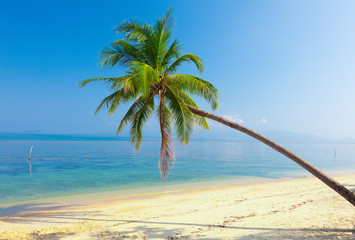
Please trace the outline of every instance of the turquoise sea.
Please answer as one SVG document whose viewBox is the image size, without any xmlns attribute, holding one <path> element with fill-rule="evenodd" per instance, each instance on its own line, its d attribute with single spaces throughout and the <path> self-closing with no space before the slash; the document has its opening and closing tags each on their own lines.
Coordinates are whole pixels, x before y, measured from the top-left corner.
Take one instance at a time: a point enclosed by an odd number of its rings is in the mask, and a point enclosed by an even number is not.
<svg viewBox="0 0 355 240">
<path fill-rule="evenodd" d="M 261 143 L 250 141 L 229 141 L 225 140 L 213 141 L 191 141 L 188 146 L 176 144 L 176 164 L 166 180 L 161 179 L 158 168 L 158 159 L 160 144 L 159 139 L 149 139 L 145 140 L 140 152 L 135 152 L 130 142 L 126 139 L 71 137 L 55 137 L 49 138 L 34 136 L 20 140 L 15 138 L 0 139 L 0 204 L 6 204 L 46 198 L 85 193 L 92 193 L 143 188 L 147 187 L 221 180 L 234 180 L 238 185 L 238 179 L 259 177 L 273 179 L 309 176 L 309 174 L 295 163 Z M 311 143 L 301 142 L 295 143 L 280 143 L 327 173 L 355 173 L 355 144 L 347 143 Z M 32 168 L 29 172 L 28 153 L 33 144 L 32 159 Z"/>
</svg>

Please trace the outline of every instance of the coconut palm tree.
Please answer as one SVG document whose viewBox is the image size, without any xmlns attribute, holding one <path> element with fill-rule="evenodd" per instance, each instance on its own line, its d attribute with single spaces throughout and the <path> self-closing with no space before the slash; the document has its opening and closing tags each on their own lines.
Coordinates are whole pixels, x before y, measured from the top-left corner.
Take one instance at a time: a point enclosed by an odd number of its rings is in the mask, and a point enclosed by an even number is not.
<svg viewBox="0 0 355 240">
<path fill-rule="evenodd" d="M 156 111 L 160 127 L 161 139 L 161 146 L 158 165 L 162 177 L 165 178 L 174 165 L 174 145 L 172 137 L 172 125 L 174 125 L 177 139 L 182 143 L 188 144 L 195 126 L 200 126 L 208 130 L 209 127 L 205 118 L 211 119 L 243 132 L 263 142 L 296 162 L 337 192 L 355 206 L 355 195 L 342 185 L 296 155 L 273 141 L 250 129 L 208 112 L 201 110 L 189 95 L 200 96 L 208 102 L 213 110 L 217 109 L 218 90 L 209 82 L 193 75 L 177 73 L 178 68 L 185 62 L 194 64 L 199 72 L 203 73 L 203 65 L 200 57 L 190 53 L 181 54 L 181 45 L 178 40 L 171 41 L 173 22 L 170 16 L 171 10 L 169 8 L 164 18 L 158 19 L 154 25 L 134 20 L 125 21 L 117 26 L 116 31 L 123 34 L 122 38 L 112 43 L 100 53 L 101 67 L 110 67 L 119 66 L 127 69 L 125 75 L 118 77 L 96 78 L 81 81 L 81 87 L 92 82 L 106 83 L 112 93 L 103 100 L 96 110 L 95 114 L 106 107 L 109 115 L 114 113 L 121 103 L 133 103 L 121 121 L 117 131 L 117 135 L 129 122 L 131 126 L 130 132 L 131 140 L 138 151 L 142 142 L 142 127 Z"/>
</svg>

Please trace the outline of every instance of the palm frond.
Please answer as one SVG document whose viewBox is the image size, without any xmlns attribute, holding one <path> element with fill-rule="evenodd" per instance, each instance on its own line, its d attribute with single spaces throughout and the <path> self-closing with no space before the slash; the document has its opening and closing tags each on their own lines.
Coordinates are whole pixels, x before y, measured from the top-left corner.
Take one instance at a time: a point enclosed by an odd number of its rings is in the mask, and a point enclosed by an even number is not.
<svg viewBox="0 0 355 240">
<path fill-rule="evenodd" d="M 159 65 L 164 57 L 167 51 L 169 41 L 172 34 L 172 30 L 173 22 L 170 16 L 171 10 L 173 9 L 169 8 L 166 13 L 165 17 L 162 19 L 157 20 L 157 21 L 154 27 L 154 40 L 155 46 L 156 64 L 157 62 L 156 68 L 161 70 L 162 72 L 162 66 Z"/>
<path fill-rule="evenodd" d="M 175 128 L 177 137 L 182 144 L 183 141 L 186 145 L 188 143 L 193 132 L 194 122 L 195 124 L 195 118 L 194 118 L 192 113 L 187 107 L 183 101 L 178 94 L 177 95 L 173 89 L 168 87 L 166 90 L 165 97 L 170 100 L 169 101 L 169 109 L 171 109 L 172 114 L 175 124 Z"/>
<path fill-rule="evenodd" d="M 81 88 L 83 88 L 86 84 L 94 82 L 98 82 L 100 84 L 106 84 L 108 83 L 116 85 L 120 84 L 127 76 L 122 76 L 124 77 L 107 77 L 95 78 L 83 80 L 79 82 Z"/>
<path fill-rule="evenodd" d="M 176 85 L 172 84 L 171 84 L 167 87 L 170 89 L 173 91 L 174 91 L 175 95 L 177 95 L 180 99 L 182 101 L 186 104 L 187 104 L 196 108 L 199 109 L 198 105 L 195 102 L 190 96 L 183 91 L 179 89 Z M 207 122 L 205 118 L 195 114 L 193 114 L 197 127 L 200 126 L 207 130 L 209 130 L 209 127 Z"/>
<path fill-rule="evenodd" d="M 207 102 L 211 104 L 212 109 L 214 110 L 217 108 L 218 104 L 217 99 L 218 101 L 219 94 L 217 89 L 209 82 L 197 77 L 191 75 L 185 74 L 174 74 L 176 75 L 171 75 L 169 78 L 169 83 L 167 84 L 171 83 L 175 85 L 181 89 L 197 96 L 200 96 L 204 98 Z"/>
<path fill-rule="evenodd" d="M 118 40 L 110 44 L 110 47 L 107 47 L 102 50 L 100 54 L 101 67 L 112 67 L 116 65 L 117 64 L 121 66 L 125 66 L 131 62 L 134 61 L 148 62 L 147 61 L 140 51 L 134 46 L 130 43 L 126 41 L 122 40 Z"/>
<path fill-rule="evenodd" d="M 120 85 L 120 86 L 123 90 L 123 93 L 126 94 L 132 94 L 135 98 L 139 92 L 139 84 L 136 79 L 137 79 L 137 75 L 134 73 L 126 72 L 131 75 L 127 75 L 122 81 Z M 112 91 L 116 89 L 116 85 L 112 85 L 109 89 Z"/>
<path fill-rule="evenodd" d="M 174 41 L 169 48 L 165 54 L 165 55 L 161 62 L 161 66 L 165 67 L 169 65 L 171 60 L 175 58 L 178 58 L 181 51 L 181 47 L 183 46 L 179 45 L 179 44 L 178 40 L 174 40 Z"/>
<path fill-rule="evenodd" d="M 150 104 L 152 104 L 149 102 L 153 101 L 153 110 L 154 108 L 154 100 L 152 95 L 147 98 L 146 98 L 142 96 L 137 99 L 131 106 L 125 115 L 122 119 L 116 133 L 116 135 L 118 135 L 120 131 L 121 132 L 124 127 L 125 126 L 126 126 L 128 122 L 132 121 L 133 116 L 141 109 L 145 107 L 145 105 Z"/>
<path fill-rule="evenodd" d="M 132 20 L 128 21 L 125 21 L 116 27 L 116 31 L 119 32 L 126 33 L 124 38 L 137 43 L 139 45 L 142 54 L 145 58 L 148 64 L 155 68 L 156 66 L 156 57 L 157 57 L 155 53 L 156 45 L 154 41 L 154 30 L 152 26 L 146 23 L 142 24 L 137 20 Z"/>
<path fill-rule="evenodd" d="M 153 112 L 154 110 L 154 98 L 150 98 L 150 99 L 146 101 L 144 105 L 132 116 L 131 121 L 131 128 L 130 133 L 132 145 L 133 143 L 135 147 L 136 152 L 137 151 L 139 150 L 142 143 L 143 136 L 142 133 L 142 128 Z"/>
<path fill-rule="evenodd" d="M 123 89 L 119 89 L 105 98 L 104 98 L 100 104 L 97 108 L 95 112 L 95 114 L 102 110 L 103 107 L 108 109 L 108 115 L 110 115 L 114 113 L 114 112 L 119 106 L 122 102 L 126 103 L 134 99 L 134 94 L 125 93 L 124 91 L 126 91 Z"/>
<path fill-rule="evenodd" d="M 183 63 L 186 62 L 191 63 L 189 62 L 193 62 L 195 65 L 198 71 L 201 73 L 203 72 L 203 68 L 202 59 L 198 56 L 194 54 L 188 53 L 186 54 L 184 54 L 175 60 L 170 66 L 166 68 L 165 73 L 166 74 L 172 74 L 176 72 L 178 67 Z"/>
<path fill-rule="evenodd" d="M 136 76 L 135 81 L 136 81 L 136 85 L 139 86 L 140 92 L 145 95 L 147 96 L 150 94 L 151 88 L 154 84 L 158 83 L 159 79 L 159 75 L 158 74 L 150 65 L 140 62 L 132 62 L 130 68 L 131 70 L 135 72 Z"/>
<path fill-rule="evenodd" d="M 125 34 L 124 39 L 130 40 L 133 41 L 145 41 L 145 40 L 150 38 L 152 33 L 152 28 L 149 24 L 145 23 L 141 23 L 138 19 L 132 19 L 124 21 L 116 26 L 115 31 L 118 33 L 123 33 Z"/>
</svg>

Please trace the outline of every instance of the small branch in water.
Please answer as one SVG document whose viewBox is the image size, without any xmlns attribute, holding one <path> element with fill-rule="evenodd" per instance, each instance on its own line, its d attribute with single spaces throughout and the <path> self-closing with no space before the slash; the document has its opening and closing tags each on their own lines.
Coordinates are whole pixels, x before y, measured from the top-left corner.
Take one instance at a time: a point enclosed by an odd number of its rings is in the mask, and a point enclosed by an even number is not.
<svg viewBox="0 0 355 240">
<path fill-rule="evenodd" d="M 31 175 L 32 178 L 32 170 L 31 159 L 31 155 L 33 147 L 33 144 L 30 149 L 29 158 L 28 157 L 29 167 L 29 171 Z"/>
<path fill-rule="evenodd" d="M 28 159 L 30 162 L 31 158 L 31 155 L 33 147 L 33 144 L 30 149 L 29 157 Z"/>
</svg>

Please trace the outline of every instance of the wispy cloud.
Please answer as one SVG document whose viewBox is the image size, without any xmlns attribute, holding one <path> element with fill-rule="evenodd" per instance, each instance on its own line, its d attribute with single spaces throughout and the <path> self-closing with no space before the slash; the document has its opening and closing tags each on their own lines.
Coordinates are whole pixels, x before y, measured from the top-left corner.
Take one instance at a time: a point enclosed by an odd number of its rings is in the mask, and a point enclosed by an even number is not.
<svg viewBox="0 0 355 240">
<path fill-rule="evenodd" d="M 244 121 L 240 116 L 241 115 L 235 114 L 233 115 L 223 115 L 221 116 L 231 121 L 236 122 L 242 124 L 246 123 Z"/>
<path fill-rule="evenodd" d="M 236 114 L 232 115 L 221 115 L 221 117 L 228 119 L 228 120 L 242 124 L 245 124 L 244 120 L 241 118 L 239 114 Z M 209 119 L 206 119 L 208 124 L 210 127 L 218 125 L 216 122 Z"/>
<path fill-rule="evenodd" d="M 257 123 L 257 124 L 261 125 L 265 125 L 269 122 L 268 121 L 266 118 L 261 118 Z"/>
</svg>

